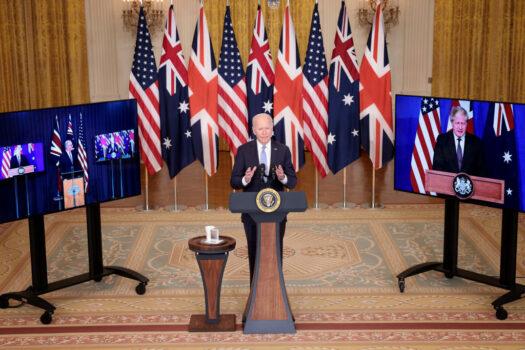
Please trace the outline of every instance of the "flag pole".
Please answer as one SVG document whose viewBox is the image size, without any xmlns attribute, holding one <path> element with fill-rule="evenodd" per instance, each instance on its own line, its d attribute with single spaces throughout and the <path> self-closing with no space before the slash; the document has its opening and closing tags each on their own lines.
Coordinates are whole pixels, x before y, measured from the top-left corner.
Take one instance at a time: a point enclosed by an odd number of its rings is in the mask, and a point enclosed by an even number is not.
<svg viewBox="0 0 525 350">
<path fill-rule="evenodd" d="M 315 175 L 315 202 L 314 207 L 315 209 L 319 209 L 319 202 L 318 198 L 319 192 L 318 173 L 318 171 L 316 168 Z"/>
<path fill-rule="evenodd" d="M 374 165 L 372 165 L 372 196 L 371 201 L 370 203 L 366 203 L 362 205 L 363 208 L 372 209 L 382 209 L 385 207 L 380 203 L 376 203 L 375 199 L 376 195 L 376 170 Z"/>
<path fill-rule="evenodd" d="M 208 176 L 206 172 L 205 175 L 205 209 L 206 211 L 209 210 L 208 193 Z"/>
<path fill-rule="evenodd" d="M 177 176 L 175 176 L 173 180 L 174 186 L 174 202 L 173 211 L 175 212 L 179 211 L 177 203 L 178 202 L 177 197 Z"/>
<path fill-rule="evenodd" d="M 343 170 L 343 209 L 348 209 L 346 199 L 346 195 L 347 189 L 346 191 L 347 183 L 347 170 L 346 166 Z"/>
<path fill-rule="evenodd" d="M 145 211 L 149 211 L 150 210 L 149 205 L 149 177 L 147 169 L 147 167 L 145 167 L 145 201 L 143 210 Z"/>
</svg>

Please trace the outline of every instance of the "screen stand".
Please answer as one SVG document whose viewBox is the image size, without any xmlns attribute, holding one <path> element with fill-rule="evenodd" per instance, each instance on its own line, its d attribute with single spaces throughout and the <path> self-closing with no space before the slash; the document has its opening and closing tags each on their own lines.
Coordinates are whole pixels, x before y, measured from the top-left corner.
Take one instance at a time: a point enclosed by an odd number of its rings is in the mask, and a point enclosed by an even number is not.
<svg viewBox="0 0 525 350">
<path fill-rule="evenodd" d="M 87 232 L 89 264 L 89 272 L 50 283 L 48 283 L 44 219 L 43 215 L 36 215 L 28 218 L 31 262 L 32 284 L 25 291 L 7 293 L 0 295 L 0 308 L 9 308 L 9 299 L 21 301 L 45 310 L 39 320 L 44 324 L 52 323 L 52 316 L 56 307 L 39 296 L 41 295 L 92 280 L 97 282 L 101 281 L 103 277 L 114 274 L 140 282 L 135 289 L 136 293 L 140 295 L 144 294 L 149 279 L 137 272 L 130 269 L 118 266 L 103 266 L 100 203 L 86 205 Z"/>
<path fill-rule="evenodd" d="M 114 160 L 111 160 L 111 183 L 112 195 L 112 199 L 115 199 L 115 192 L 114 175 Z"/>
<path fill-rule="evenodd" d="M 443 262 L 429 262 L 418 264 L 409 268 L 397 275 L 400 292 L 404 293 L 405 285 L 405 278 L 429 271 L 434 271 L 443 272 L 446 278 L 458 277 L 508 290 L 509 292 L 498 298 L 491 303 L 496 311 L 496 317 L 501 320 L 507 319 L 508 314 L 503 305 L 511 302 L 520 299 L 522 294 L 525 294 L 525 286 L 516 283 L 516 258 L 517 244 L 518 212 L 513 209 L 502 209 L 502 223 L 500 263 L 500 274 L 499 278 L 493 277 L 462 269 L 457 267 L 458 253 L 459 200 L 455 198 L 446 198 L 445 203 L 444 240 L 443 255 Z"/>
</svg>

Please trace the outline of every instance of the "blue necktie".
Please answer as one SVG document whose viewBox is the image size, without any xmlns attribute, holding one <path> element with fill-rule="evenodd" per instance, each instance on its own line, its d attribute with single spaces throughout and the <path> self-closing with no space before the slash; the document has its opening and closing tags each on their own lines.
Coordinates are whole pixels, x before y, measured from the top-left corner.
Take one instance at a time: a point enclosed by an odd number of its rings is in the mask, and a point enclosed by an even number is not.
<svg viewBox="0 0 525 350">
<path fill-rule="evenodd" d="M 262 147 L 260 157 L 260 162 L 261 164 L 265 164 L 265 175 L 268 173 L 269 169 L 268 161 L 266 151 L 266 145 L 262 145 Z"/>
</svg>

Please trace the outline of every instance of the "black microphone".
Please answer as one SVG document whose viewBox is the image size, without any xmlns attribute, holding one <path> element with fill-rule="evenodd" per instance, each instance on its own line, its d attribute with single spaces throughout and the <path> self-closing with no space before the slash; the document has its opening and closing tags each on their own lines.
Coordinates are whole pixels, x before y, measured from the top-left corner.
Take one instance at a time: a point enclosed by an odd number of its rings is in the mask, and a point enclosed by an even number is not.
<svg viewBox="0 0 525 350">
<path fill-rule="evenodd" d="M 275 181 L 276 177 L 276 165 L 274 164 L 273 163 L 270 167 L 269 177 L 271 181 Z"/>
</svg>

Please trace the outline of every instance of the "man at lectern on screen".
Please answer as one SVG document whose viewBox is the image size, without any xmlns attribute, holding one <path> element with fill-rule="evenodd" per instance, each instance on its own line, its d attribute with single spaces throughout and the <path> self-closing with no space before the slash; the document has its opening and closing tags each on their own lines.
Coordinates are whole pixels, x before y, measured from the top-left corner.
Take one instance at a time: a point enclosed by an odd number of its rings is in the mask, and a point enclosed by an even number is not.
<svg viewBox="0 0 525 350">
<path fill-rule="evenodd" d="M 78 160 L 77 154 L 73 146 L 73 142 L 70 140 L 66 140 L 64 145 L 65 147 L 65 152 L 63 152 L 61 157 L 60 164 L 62 175 L 65 178 L 71 178 L 75 177 L 76 173 L 81 170 L 79 161 Z"/>
<path fill-rule="evenodd" d="M 16 145 L 13 154 L 13 156 L 10 161 L 10 167 L 11 169 L 15 169 L 21 167 L 27 166 L 30 164 L 26 157 L 23 154 L 22 146 L 20 145 Z"/>
<path fill-rule="evenodd" d="M 295 187 L 297 180 L 295 171 L 292 164 L 290 151 L 286 145 L 271 139 L 273 135 L 273 121 L 270 115 L 262 113 L 254 116 L 252 130 L 257 139 L 240 146 L 237 153 L 232 171 L 230 183 L 233 188 L 242 190 L 246 192 L 257 192 L 264 188 L 271 188 L 277 191 L 283 191 L 285 186 L 290 189 Z M 250 272 L 250 281 L 252 280 L 255 263 L 257 240 L 257 225 L 248 214 L 242 214 L 241 218 L 244 226 L 247 241 Z M 280 235 L 281 257 L 282 255 L 284 233 L 286 225 L 286 218 L 280 226 Z"/>
<path fill-rule="evenodd" d="M 476 136 L 466 132 L 467 126 L 467 113 L 465 109 L 459 106 L 452 108 L 450 115 L 453 129 L 438 136 L 434 150 L 432 170 L 437 170 L 455 173 L 465 173 L 475 176 L 484 176 L 485 172 L 484 165 L 483 145 L 481 140 Z"/>
</svg>

